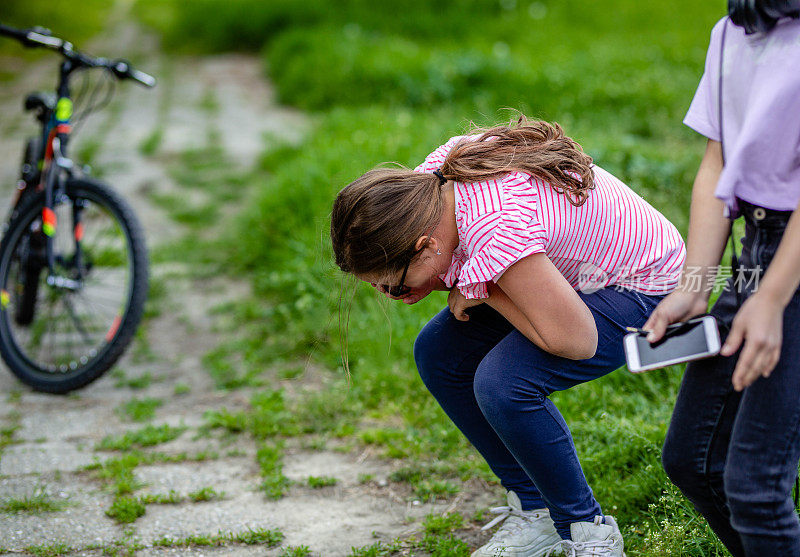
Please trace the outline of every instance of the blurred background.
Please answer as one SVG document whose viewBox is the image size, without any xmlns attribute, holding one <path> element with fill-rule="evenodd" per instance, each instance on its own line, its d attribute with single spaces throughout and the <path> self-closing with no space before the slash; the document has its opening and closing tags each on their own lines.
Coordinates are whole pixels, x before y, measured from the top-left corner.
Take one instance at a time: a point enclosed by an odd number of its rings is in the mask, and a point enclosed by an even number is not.
<svg viewBox="0 0 800 557">
<path fill-rule="evenodd" d="M 3 371 L 0 378 L 0 553 L 159 555 L 170 546 L 213 555 L 467 555 L 491 535 L 479 529 L 504 495 L 494 476 L 436 405 L 417 376 L 411 352 L 416 333 L 447 301 L 440 292 L 411 307 L 387 303 L 370 288 L 347 281 L 334 269 L 328 237 L 330 207 L 337 190 L 379 162 L 394 161 L 413 167 L 436 147 L 470 127 L 509 121 L 512 109 L 561 124 L 601 166 L 618 176 L 686 232 L 691 186 L 706 141 L 681 124 L 701 75 L 711 27 L 725 13 L 726 2 L 607 0 L 324 1 L 320 0 L 3 0 L 0 23 L 19 27 L 44 26 L 93 55 L 127 58 L 160 81 L 154 91 L 119 83 L 112 101 L 78 129 L 70 152 L 126 197 L 144 224 L 151 253 L 151 285 L 146 318 L 125 358 L 101 380 L 66 398 L 35 394 Z M 623 370 L 553 397 L 572 430 L 588 480 L 601 504 L 621 525 L 629 555 L 724 555 L 724 551 L 660 469 L 660 450 L 683 367 L 678 366 L 634 376 Z M 54 87 L 58 57 L 0 38 L 0 167 L 2 206 L 10 202 L 25 138 L 35 132 L 33 119 L 20 110 L 25 92 Z"/>
</svg>

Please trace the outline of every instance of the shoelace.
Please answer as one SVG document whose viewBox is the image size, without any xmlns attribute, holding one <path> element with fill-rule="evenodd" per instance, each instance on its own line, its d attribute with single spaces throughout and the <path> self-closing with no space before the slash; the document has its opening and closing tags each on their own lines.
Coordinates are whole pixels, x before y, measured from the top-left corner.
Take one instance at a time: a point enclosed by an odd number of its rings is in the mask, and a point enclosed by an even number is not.
<svg viewBox="0 0 800 557">
<path fill-rule="evenodd" d="M 611 551 L 615 544 L 615 540 L 592 540 L 584 542 L 574 542 L 570 540 L 560 540 L 548 549 L 544 557 L 551 557 L 557 549 L 562 550 L 565 557 L 607 557 L 611 555 Z M 602 517 L 596 516 L 594 520 L 595 525 L 602 524 Z"/>
<path fill-rule="evenodd" d="M 564 557 L 608 557 L 615 543 L 610 540 L 582 542 L 574 542 L 570 540 L 561 540 L 549 548 L 544 557 L 551 557 L 557 549 L 563 551 Z"/>
<path fill-rule="evenodd" d="M 499 514 L 495 518 L 481 528 L 482 532 L 511 517 L 516 517 L 523 520 L 537 519 L 542 516 L 538 513 L 528 513 L 509 506 L 500 506 L 489 509 L 491 513 Z M 501 530 L 510 530 L 512 526 L 516 527 L 517 529 L 521 527 L 521 521 L 514 521 L 508 520 L 501 528 Z"/>
</svg>

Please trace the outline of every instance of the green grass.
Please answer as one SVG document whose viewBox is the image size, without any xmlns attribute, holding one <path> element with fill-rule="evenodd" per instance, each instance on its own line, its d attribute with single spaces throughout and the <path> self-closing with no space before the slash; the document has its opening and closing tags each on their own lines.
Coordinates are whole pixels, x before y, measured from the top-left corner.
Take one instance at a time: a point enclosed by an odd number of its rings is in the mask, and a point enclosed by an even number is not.
<svg viewBox="0 0 800 557">
<path fill-rule="evenodd" d="M 217 546 L 224 546 L 234 543 L 239 543 L 249 545 L 263 545 L 268 547 L 272 547 L 280 544 L 284 537 L 283 533 L 276 529 L 270 529 L 257 528 L 235 533 L 220 533 L 216 535 L 199 535 L 176 539 L 166 537 L 153 541 L 153 547 L 194 547 Z"/>
<path fill-rule="evenodd" d="M 184 501 L 184 497 L 174 490 L 170 490 L 167 494 L 147 494 L 139 497 L 139 501 L 145 505 L 150 504 L 178 504 Z"/>
<path fill-rule="evenodd" d="M 311 555 L 311 549 L 307 546 L 303 545 L 301 546 L 290 546 L 283 549 L 279 557 L 305 557 Z"/>
<path fill-rule="evenodd" d="M 260 468 L 262 479 L 261 488 L 269 499 L 279 499 L 284 496 L 290 485 L 291 481 L 282 473 L 283 467 L 282 459 L 283 455 L 283 443 L 264 443 L 257 449 L 256 458 Z"/>
<path fill-rule="evenodd" d="M 703 151 L 704 140 L 680 124 L 702 72 L 710 28 L 724 12 L 724 3 L 686 0 L 661 5 L 630 0 L 510 2 L 464 0 L 445 3 L 415 0 L 399 11 L 394 4 L 349 0 L 340 2 L 279 0 L 274 2 L 203 0 L 193 2 L 138 0 L 141 16 L 161 29 L 167 46 L 195 52 L 242 50 L 260 52 L 282 102 L 311 111 L 314 129 L 301 145 L 272 145 L 257 167 L 232 176 L 222 154 L 212 149 L 184 155 L 173 177 L 180 183 L 237 197 L 244 208 L 220 240 L 227 249 L 187 242 L 161 258 L 183 253 L 252 280 L 254 298 L 225 307 L 236 335 L 206 356 L 206 365 L 220 388 L 268 385 L 267 368 L 286 369 L 286 362 L 314 360 L 325 388 L 290 398 L 268 388 L 243 411 L 221 411 L 207 416 L 209 426 L 252 435 L 259 440 L 259 458 L 267 493 L 282 494 L 287 485 L 280 468 L 279 438 L 306 434 L 336 436 L 378 449 L 386 457 L 400 461 L 392 480 L 412 485 L 415 498 L 448 498 L 472 477 L 496 484 L 489 469 L 430 397 L 416 374 L 410 348 L 418 331 L 446 302 L 439 293 L 411 307 L 387 303 L 367 287 L 344 282 L 333 265 L 328 236 L 330 206 L 338 189 L 381 161 L 397 161 L 411 167 L 451 136 L 466 131 L 471 120 L 482 126 L 509 118 L 504 106 L 559 122 L 600 165 L 618 176 L 686 232 L 691 183 Z M 589 482 L 605 510 L 619 519 L 630 552 L 644 555 L 722 555 L 710 530 L 669 483 L 660 466 L 660 450 L 682 371 L 680 366 L 634 376 L 620 371 L 552 397 L 569 424 Z M 416 540 L 415 548 L 438 556 L 466 553 L 457 529 Z M 391 555 L 403 550 L 403 544 L 379 542 L 353 551 L 353 555 Z M 342 306 L 350 310 L 347 344 L 342 342 L 338 317 Z M 346 347 L 352 377 L 345 379 L 340 358 Z"/>
<path fill-rule="evenodd" d="M 140 517 L 144 515 L 146 511 L 145 503 L 140 498 L 127 496 L 117 496 L 114 500 L 110 508 L 106 511 L 106 515 L 113 519 L 120 524 L 132 523 Z"/>
<path fill-rule="evenodd" d="M 212 487 L 206 486 L 188 494 L 189 499 L 194 502 L 203 502 L 221 499 L 224 498 L 224 492 L 218 492 Z"/>
<path fill-rule="evenodd" d="M 379 557 L 397 555 L 416 555 L 421 550 L 433 557 L 467 557 L 472 553 L 468 545 L 457 537 L 458 530 L 465 527 L 463 516 L 457 512 L 440 516 L 432 514 L 424 518 L 422 537 L 413 537 L 403 540 L 397 539 L 388 544 L 381 542 L 359 548 L 353 547 L 350 556 L 355 557 Z"/>
<path fill-rule="evenodd" d="M 132 421 L 143 422 L 151 420 L 155 415 L 155 410 L 163 405 L 163 400 L 148 397 L 141 399 L 134 398 L 127 402 L 120 405 L 117 409 L 117 413 L 123 417 Z"/>
<path fill-rule="evenodd" d="M 9 498 L 0 500 L 0 512 L 11 513 L 17 513 L 38 514 L 46 512 L 54 512 L 63 510 L 68 504 L 62 500 L 56 500 L 49 496 L 44 488 L 37 487 L 31 495 L 25 496 L 18 498 Z"/>
<path fill-rule="evenodd" d="M 74 550 L 69 545 L 59 542 L 50 544 L 32 545 L 25 547 L 25 551 L 36 557 L 59 557 L 70 553 Z"/>
<path fill-rule="evenodd" d="M 163 127 L 157 127 L 146 137 L 141 142 L 138 147 L 139 152 L 143 155 L 149 157 L 153 156 L 157 151 L 162 143 L 164 131 Z"/>
<path fill-rule="evenodd" d="M 95 450 L 107 450 L 124 451 L 133 448 L 149 447 L 168 442 L 180 436 L 186 429 L 185 427 L 175 427 L 164 424 L 160 426 L 149 425 L 137 430 L 128 432 L 119 436 L 107 436 L 95 446 Z"/>
<path fill-rule="evenodd" d="M 157 452 L 146 452 L 134 449 L 124 453 L 122 456 L 91 464 L 84 469 L 90 471 L 99 480 L 106 485 L 113 495 L 112 503 L 105 514 L 122 524 L 133 522 L 146 513 L 146 504 L 176 504 L 188 501 L 198 502 L 221 498 L 225 495 L 207 486 L 185 496 L 173 491 L 166 494 L 148 494 L 137 496 L 133 494 L 144 485 L 136 479 L 134 472 L 137 466 L 158 463 L 174 463 L 190 461 L 198 462 L 219 457 L 216 453 L 204 452 L 193 454 L 182 453 L 176 454 L 168 454 Z"/>
<path fill-rule="evenodd" d="M 338 479 L 334 477 L 324 476 L 319 477 L 315 476 L 309 476 L 307 480 L 309 487 L 317 489 L 336 485 L 338 483 Z"/>
<path fill-rule="evenodd" d="M 75 3 L 68 0 L 33 1 L 29 0 L 3 0 L 2 19 L 3 24 L 21 28 L 29 28 L 37 25 L 49 28 L 55 36 L 71 41 L 80 49 L 84 47 L 87 40 L 103 29 L 110 9 L 113 3 L 111 0 L 87 0 L 82 6 L 80 17 L 76 17 Z M 4 38 L 0 44 L 0 53 L 18 55 L 23 51 L 23 47 L 15 41 Z M 37 49 L 37 55 L 48 55 L 52 57 L 54 70 L 58 59 L 51 53 Z M 103 53 L 92 53 L 98 55 Z"/>
<path fill-rule="evenodd" d="M 191 388 L 188 384 L 184 383 L 176 383 L 173 390 L 174 395 L 179 396 L 185 395 L 191 392 Z"/>
</svg>

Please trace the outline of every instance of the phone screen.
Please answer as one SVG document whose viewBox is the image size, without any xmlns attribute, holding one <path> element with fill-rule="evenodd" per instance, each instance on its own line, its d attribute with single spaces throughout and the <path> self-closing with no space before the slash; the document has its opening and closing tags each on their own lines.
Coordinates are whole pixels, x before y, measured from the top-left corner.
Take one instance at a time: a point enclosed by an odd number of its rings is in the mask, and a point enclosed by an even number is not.
<svg viewBox="0 0 800 557">
<path fill-rule="evenodd" d="M 635 337 L 641 366 L 646 366 L 657 363 L 709 352 L 709 348 L 706 337 L 703 322 L 698 322 L 652 345 L 647 341 L 645 336 L 639 335 Z"/>
</svg>

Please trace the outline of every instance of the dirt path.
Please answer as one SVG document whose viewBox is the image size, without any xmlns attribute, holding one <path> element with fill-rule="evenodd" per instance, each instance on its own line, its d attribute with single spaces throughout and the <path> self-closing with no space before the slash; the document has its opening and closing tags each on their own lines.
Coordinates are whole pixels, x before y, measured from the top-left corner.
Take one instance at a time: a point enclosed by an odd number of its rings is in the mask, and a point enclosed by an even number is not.
<svg viewBox="0 0 800 557">
<path fill-rule="evenodd" d="M 150 274 L 167 287 L 157 315 L 146 322 L 144 333 L 119 363 L 116 370 L 72 396 L 58 397 L 33 393 L 4 369 L 0 373 L 0 428 L 12 442 L 0 450 L 0 502 L 41 496 L 64 509 L 50 512 L 0 512 L 0 554 L 25 553 L 30 546 L 68 546 L 74 555 L 114 554 L 112 548 L 139 547 L 134 554 L 280 555 L 290 547 L 307 546 L 316 555 L 347 555 L 352 548 L 414 532 L 423 516 L 445 506 L 416 503 L 393 491 L 388 479 L 390 464 L 354 449 L 337 450 L 331 442 L 322 451 L 290 440 L 285 447 L 283 474 L 296 482 L 282 500 L 269 500 L 261 490 L 255 443 L 246 435 L 231 437 L 202 435 L 203 415 L 207 410 L 247 408 L 252 390 L 219 391 L 203 366 L 202 355 L 225 339 L 216 329 L 225 316 L 209 311 L 223 302 L 247 296 L 249 283 L 198 275 L 190 265 L 174 260 L 153 265 Z M 96 152 L 94 166 L 131 202 L 144 225 L 151 248 L 173 241 L 185 231 L 154 198 L 153 192 L 190 198 L 204 194 L 176 186 L 168 168 L 181 153 L 206 146 L 212 136 L 235 164 L 245 168 L 254 163 L 269 137 L 296 142 L 310 128 L 302 115 L 276 105 L 258 59 L 239 55 L 173 60 L 142 48 L 155 42 L 130 24 L 114 28 L 114 41 L 102 38 L 89 50 L 98 54 L 130 56 L 161 78 L 160 88 L 150 92 L 126 83 L 119 87 L 113 105 L 87 123 L 73 152 L 92 147 Z M 119 407 L 135 398 L 162 401 L 149 424 L 186 427 L 177 438 L 157 447 L 160 454 L 173 456 L 172 461 L 140 464 L 133 469 L 137 495 L 176 493 L 182 497 L 207 487 L 225 494 L 210 501 L 147 505 L 145 514 L 129 525 L 120 525 L 106 515 L 113 499 L 108 485 L 83 468 L 95 462 L 118 458 L 119 454 L 94 448 L 103 438 L 141 429 L 146 424 L 126 420 Z M 3 200 L 9 198 L 20 154 L 22 130 L 32 130 L 30 117 L 20 113 L 22 92 L 51 85 L 56 59 L 47 58 L 25 67 L 20 79 L 0 86 L 0 174 Z M 280 530 L 286 537 L 274 548 L 236 544 L 221 548 L 153 549 L 153 540 L 246 531 L 259 528 Z M 336 486 L 312 489 L 306 481 L 309 476 L 336 477 Z M 158 156 L 142 155 L 143 145 L 157 135 Z M 24 69 L 18 60 L 2 59 L 4 69 Z"/>
</svg>

